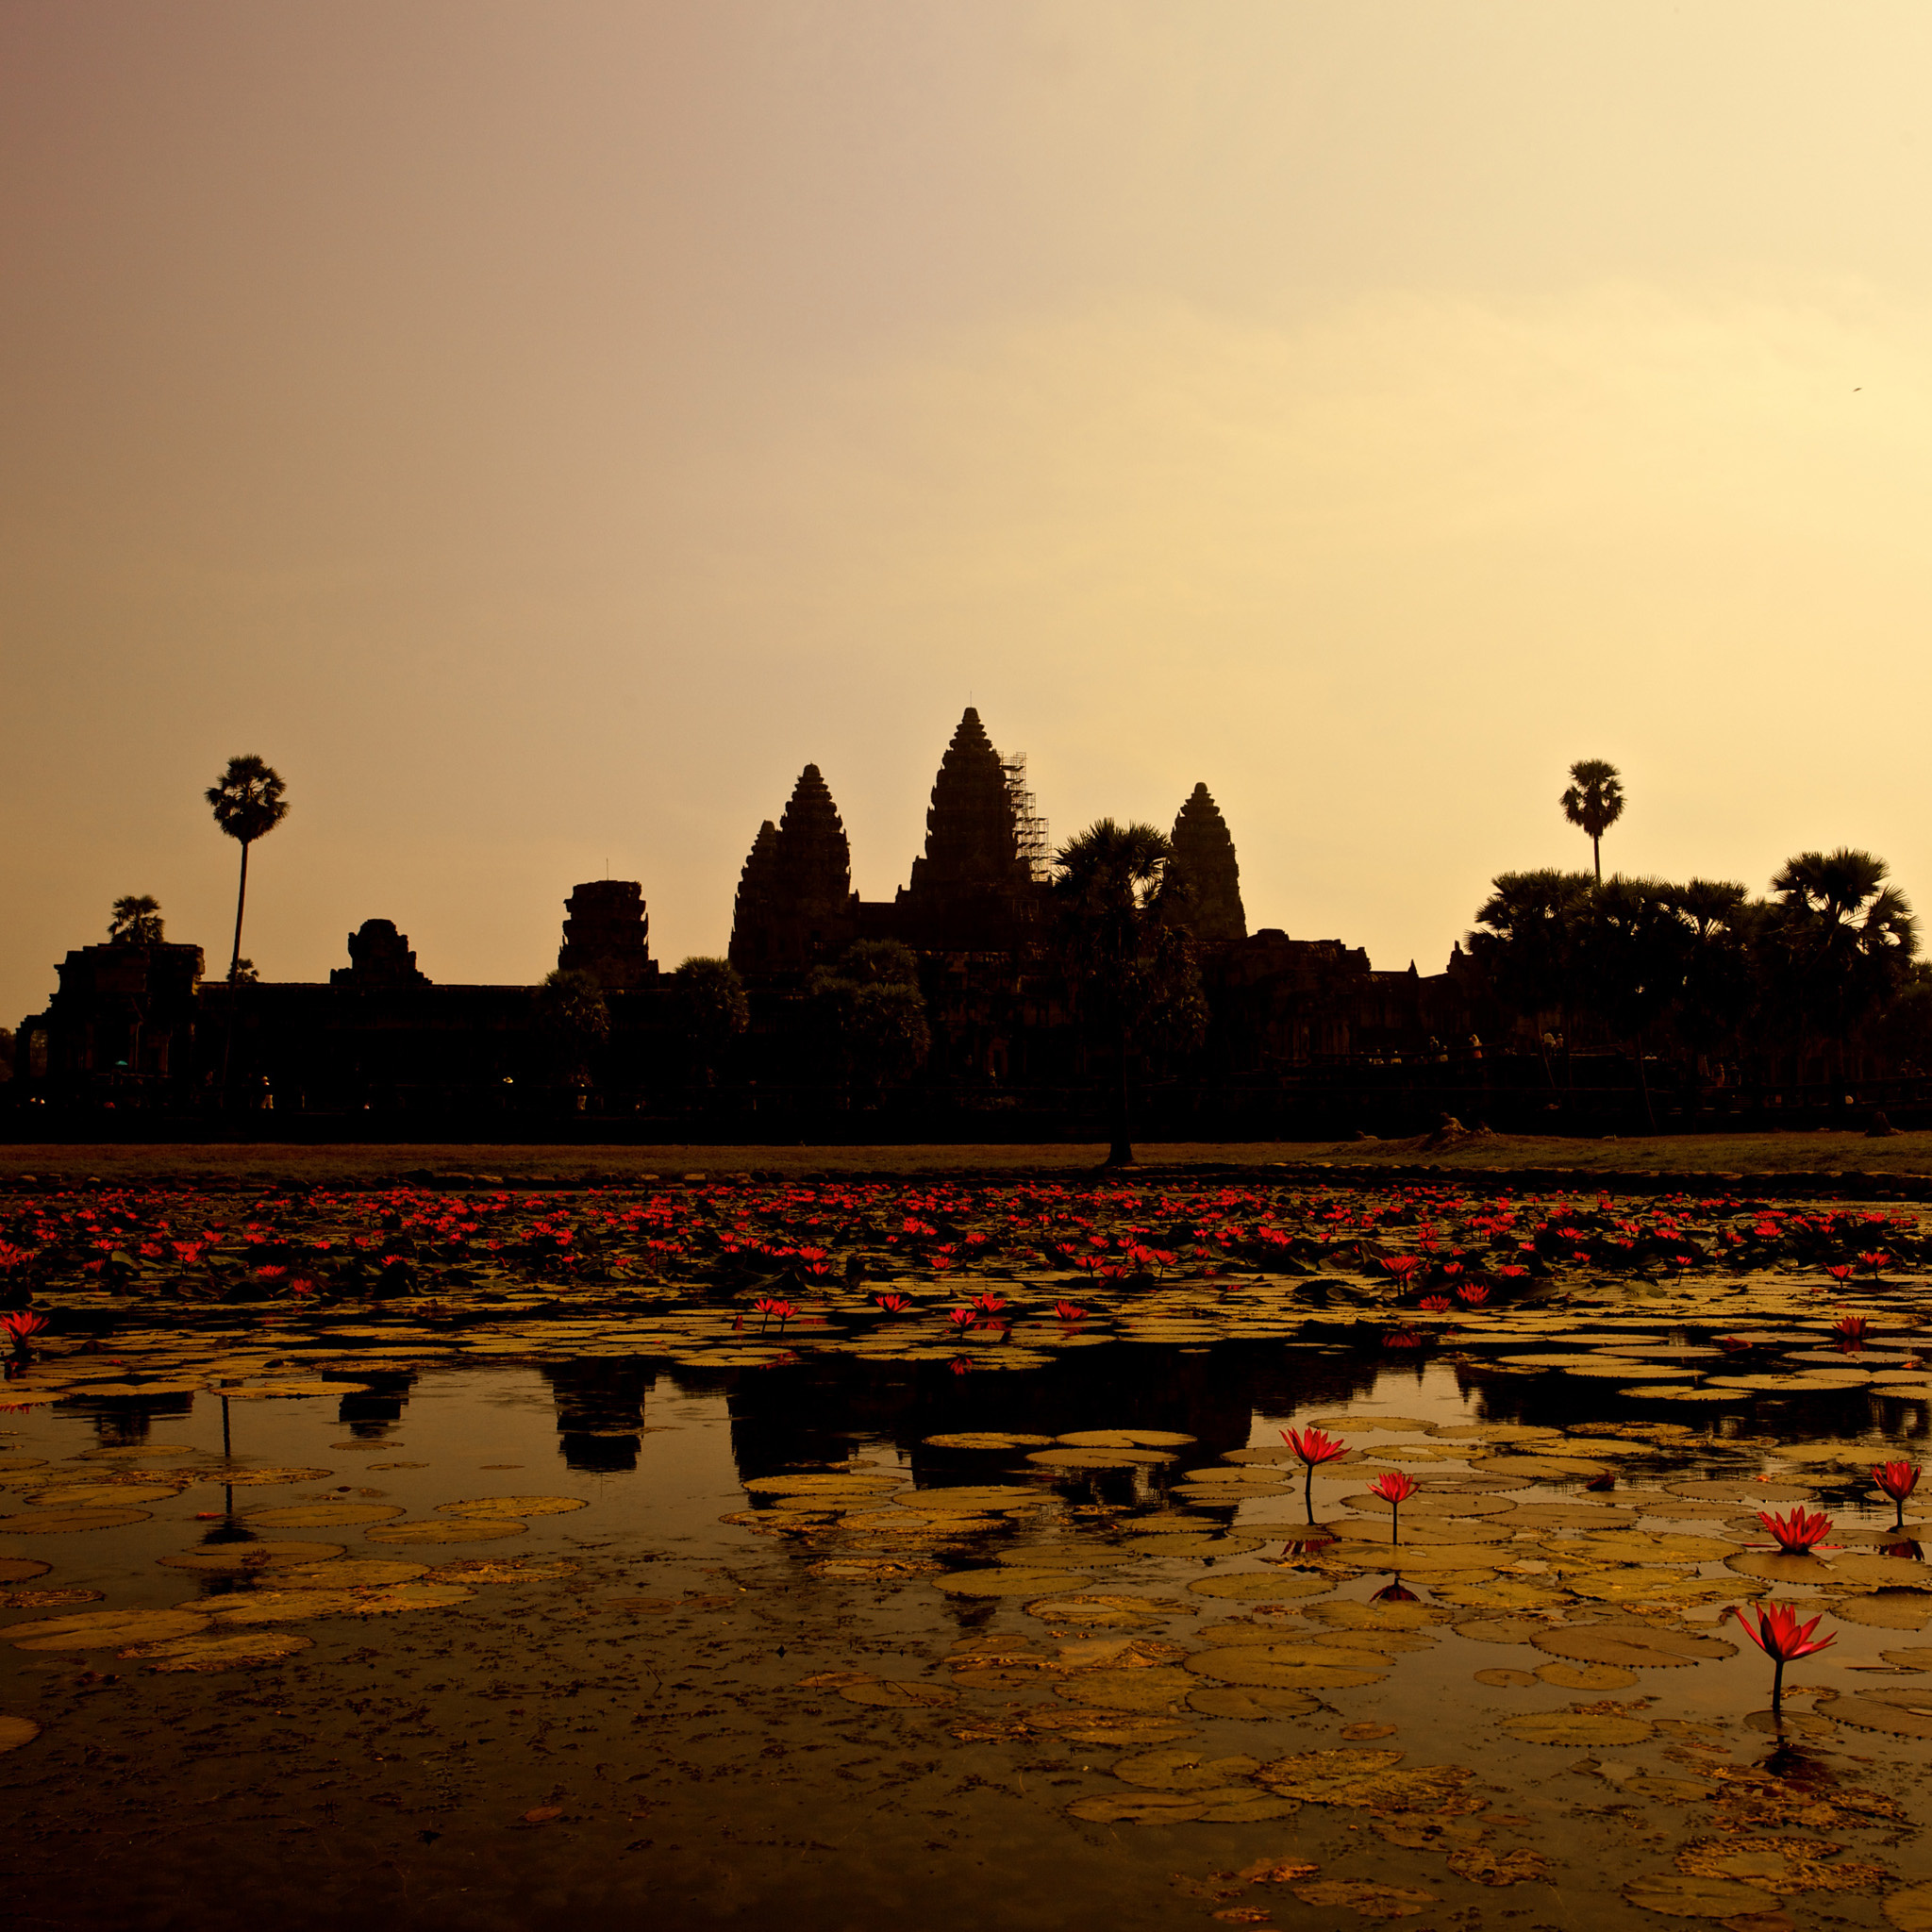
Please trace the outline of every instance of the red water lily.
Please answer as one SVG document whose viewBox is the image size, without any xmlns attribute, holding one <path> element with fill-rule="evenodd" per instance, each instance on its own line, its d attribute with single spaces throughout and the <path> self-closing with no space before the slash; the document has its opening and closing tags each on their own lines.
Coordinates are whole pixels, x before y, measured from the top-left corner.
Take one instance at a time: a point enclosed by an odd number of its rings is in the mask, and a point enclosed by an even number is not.
<svg viewBox="0 0 1932 1932">
<path fill-rule="evenodd" d="M 1308 1520 L 1312 1524 L 1312 1476 L 1316 1467 L 1344 1457 L 1348 1452 L 1347 1444 L 1316 1427 L 1304 1430 L 1285 1428 L 1280 1431 L 1284 1441 L 1305 1466 L 1305 1502 Z"/>
<path fill-rule="evenodd" d="M 1866 1318 L 1857 1315 L 1846 1315 L 1834 1324 L 1832 1332 L 1840 1338 L 1841 1343 L 1853 1347 L 1861 1346 L 1868 1331 L 1869 1324 Z"/>
<path fill-rule="evenodd" d="M 1857 1257 L 1857 1261 L 1867 1272 L 1874 1276 L 1878 1275 L 1884 1267 L 1890 1263 L 1891 1257 L 1885 1251 L 1860 1252 Z"/>
<path fill-rule="evenodd" d="M 1755 1630 L 1742 1607 L 1733 1606 L 1726 1614 L 1738 1623 L 1746 1637 L 1771 1658 L 1775 1665 L 1772 1704 L 1774 1711 L 1780 1706 L 1783 1674 L 1786 1663 L 1816 1653 L 1835 1642 L 1835 1635 L 1813 1641 L 1811 1634 L 1822 1619 L 1816 1616 L 1801 1626 L 1794 1607 L 1774 1603 L 1752 1607 L 1751 1613 L 1757 1620 Z"/>
<path fill-rule="evenodd" d="M 909 1311 L 914 1307 L 908 1297 L 896 1291 L 875 1295 L 874 1300 L 880 1310 L 889 1314 L 902 1314 Z"/>
<path fill-rule="evenodd" d="M 985 1315 L 994 1315 L 1009 1305 L 994 1291 L 988 1291 L 975 1297 L 972 1305 L 974 1309 Z"/>
<path fill-rule="evenodd" d="M 1733 1353 L 1747 1350 L 1752 1344 L 1735 1336 L 1723 1336 L 1716 1339 L 1718 1347 L 1727 1353 Z"/>
<path fill-rule="evenodd" d="M 1798 1505 L 1787 1514 L 1777 1514 L 1762 1511 L 1757 1512 L 1757 1519 L 1776 1541 L 1781 1550 L 1790 1554 L 1805 1554 L 1823 1541 L 1832 1529 L 1832 1519 L 1822 1512 L 1809 1512 Z"/>
<path fill-rule="evenodd" d="M 1470 1283 L 1458 1287 L 1456 1291 L 1457 1297 L 1466 1305 L 1474 1307 L 1487 1301 L 1490 1291 L 1487 1286 L 1481 1284 Z"/>
<path fill-rule="evenodd" d="M 1435 1313 L 1447 1312 L 1453 1306 L 1448 1297 L 1441 1295 L 1432 1295 L 1424 1298 L 1419 1305 L 1422 1310 Z"/>
<path fill-rule="evenodd" d="M 975 1324 L 980 1318 L 978 1312 L 971 1307 L 958 1307 L 948 1311 L 947 1322 L 955 1327 L 963 1330 Z"/>
<path fill-rule="evenodd" d="M 1055 1303 L 1054 1311 L 1059 1321 L 1069 1323 L 1078 1322 L 1086 1319 L 1088 1311 L 1084 1307 L 1061 1298 Z"/>
<path fill-rule="evenodd" d="M 1419 1486 L 1413 1478 L 1399 1471 L 1390 1471 L 1370 1487 L 1369 1493 L 1388 1502 L 1391 1507 L 1391 1544 L 1399 1539 L 1399 1509 L 1402 1503 L 1416 1493 Z"/>
<path fill-rule="evenodd" d="M 1853 1272 L 1852 1265 L 1846 1262 L 1828 1265 L 1824 1272 L 1834 1280 L 1841 1284 L 1849 1279 Z"/>
<path fill-rule="evenodd" d="M 1310 1468 L 1340 1458 L 1348 1453 L 1346 1442 L 1329 1436 L 1320 1428 L 1310 1427 L 1305 1430 L 1285 1428 L 1280 1431 L 1282 1438 L 1296 1457 Z"/>
<path fill-rule="evenodd" d="M 1422 1257 L 1412 1255 L 1399 1255 L 1382 1257 L 1381 1265 L 1389 1273 L 1396 1276 L 1397 1280 L 1406 1286 L 1410 1276 L 1423 1266 Z"/>
<path fill-rule="evenodd" d="M 957 1375 L 963 1375 L 972 1372 L 974 1365 L 969 1357 L 955 1357 L 950 1364 L 951 1373 Z"/>
<path fill-rule="evenodd" d="M 0 1327 L 4 1329 L 15 1350 L 24 1353 L 31 1338 L 46 1329 L 49 1325 L 46 1318 L 33 1311 L 24 1309 L 11 1311 L 0 1318 Z"/>
<path fill-rule="evenodd" d="M 760 1296 L 754 1302 L 754 1310 L 761 1315 L 761 1329 L 769 1320 L 774 1317 L 779 1321 L 781 1331 L 788 1321 L 796 1315 L 798 1311 L 795 1306 L 788 1300 L 767 1296 Z"/>
<path fill-rule="evenodd" d="M 1873 1480 L 1882 1492 L 1895 1503 L 1897 1514 L 1895 1527 L 1903 1528 L 1903 1512 L 1906 1502 L 1916 1490 L 1922 1468 L 1899 1458 L 1875 1467 L 1872 1471 Z"/>
</svg>

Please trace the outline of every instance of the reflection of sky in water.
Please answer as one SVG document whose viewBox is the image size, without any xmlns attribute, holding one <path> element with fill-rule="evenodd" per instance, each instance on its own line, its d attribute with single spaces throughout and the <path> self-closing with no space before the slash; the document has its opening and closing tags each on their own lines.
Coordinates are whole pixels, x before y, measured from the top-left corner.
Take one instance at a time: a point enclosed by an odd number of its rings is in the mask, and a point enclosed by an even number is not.
<svg viewBox="0 0 1932 1932">
<path fill-rule="evenodd" d="M 719 1521 L 750 1506 L 744 1481 L 807 1464 L 849 1462 L 893 1482 L 1032 1482 L 1074 1507 L 1158 1507 L 1167 1479 L 1240 1448 L 1276 1449 L 1281 1428 L 1323 1418 L 1353 1445 L 1396 1461 L 1424 1436 L 1366 1429 L 1376 1414 L 1452 1425 L 1481 1419 L 1555 1427 L 1638 1412 L 1603 1390 L 1522 1381 L 1488 1385 L 1478 1400 L 1444 1362 L 1386 1367 L 1342 1352 L 1235 1344 L 1210 1352 L 1123 1347 L 1083 1352 L 1041 1374 L 898 1377 L 833 1363 L 706 1381 L 612 1358 L 382 1377 L 373 1396 L 230 1404 L 232 1453 L 249 1462 L 329 1469 L 327 1479 L 231 1491 L 239 1513 L 375 1491 L 412 1522 L 457 1499 L 525 1494 L 583 1497 L 584 1510 L 531 1519 L 528 1534 L 478 1544 L 371 1546 L 357 1526 L 265 1531 L 433 1565 L 465 1557 L 573 1557 L 582 1577 L 385 1621 L 317 1620 L 301 1668 L 157 1685 L 103 1652 L 35 1657 L 1 1648 L 5 1708 L 35 1704 L 42 1682 L 119 1672 L 117 1744 L 135 1771 L 176 1742 L 144 1728 L 141 1711 L 225 1704 L 292 1711 L 325 1742 L 333 1670 L 344 1684 L 358 1656 L 433 1656 L 444 1675 L 506 1671 L 491 1642 L 523 1652 L 530 1713 L 575 1694 L 553 1680 L 618 1668 L 628 1689 L 603 1698 L 593 1751 L 627 1779 L 674 1760 L 706 1767 L 679 1791 L 652 1791 L 686 1837 L 651 1832 L 660 1877 L 702 1853 L 710 1901 L 784 1907 L 800 1842 L 826 1847 L 824 1894 L 791 1898 L 802 1924 L 842 1924 L 837 1902 L 908 1887 L 946 1817 L 995 1819 L 1014 1870 L 996 1881 L 951 1865 L 958 1895 L 929 1904 L 931 1924 L 974 1924 L 973 1884 L 992 1883 L 1002 1923 L 1124 1926 L 1191 1922 L 1207 1907 L 1176 1903 L 1166 1877 L 1294 1848 L 1329 1870 L 1430 1887 L 1447 1910 L 1504 1900 L 1377 1842 L 1365 1861 L 1359 1818 L 1311 1805 L 1288 1824 L 1111 1828 L 1089 1844 L 1059 1815 L 1069 1799 L 1109 1788 L 1110 1745 L 958 1743 L 933 1715 L 874 1712 L 788 1689 L 811 1671 L 857 1671 L 943 1683 L 942 1652 L 960 1638 L 1004 1632 L 1052 1654 L 1049 1633 L 1016 1602 L 945 1595 L 922 1577 L 895 1586 L 812 1577 L 832 1543 L 804 1548 Z M 1630 1871 L 1710 1830 L 1709 1811 L 1629 1798 L 1632 1774 L 1690 1775 L 1667 1738 L 1616 1752 L 1517 1743 L 1499 1722 L 1601 1699 L 1719 1726 L 1736 1762 L 1757 1762 L 1773 1741 L 1739 1723 L 1767 1702 L 1768 1667 L 1752 1648 L 1596 1692 L 1544 1683 L 1501 1690 L 1474 1683 L 1476 1671 L 1548 1663 L 1540 1653 L 1438 1630 L 1374 1684 L 1319 1693 L 1336 1715 L 1268 1724 L 1188 1720 L 1209 1755 L 1339 1747 L 1341 1724 L 1392 1724 L 1407 1764 L 1476 1763 L 1493 1811 L 1528 1820 L 1542 1849 L 1574 1861 L 1559 1907 L 1575 1924 L 1657 1923 L 1606 1897 Z M 46 1584 L 102 1590 L 111 1607 L 167 1606 L 233 1587 L 159 1567 L 157 1557 L 223 1538 L 223 1488 L 199 1483 L 132 1526 L 4 1542 L 54 1564 Z M 1199 1438 L 1172 1469 L 1065 1474 L 1049 1487 L 1016 1454 L 972 1457 L 927 1448 L 927 1436 L 970 1428 L 1056 1434 L 1107 1427 L 1181 1430 Z M 874 1787 L 809 1774 L 802 1790 L 768 1776 L 760 1738 L 790 1755 L 895 1749 L 953 1794 L 885 1827 Z M 1923 1408 L 1829 1394 L 1722 1411 L 1721 1433 L 1833 1437 L 1897 1450 L 1877 1419 L 1924 1424 Z M 463 1802 L 496 1817 L 587 1774 L 553 1743 L 539 1775 L 518 1726 L 498 1715 L 463 1748 L 507 1751 Z M 1640 1507 L 1645 1484 L 1776 1462 L 1761 1436 L 1742 1457 L 1698 1445 L 1616 1460 L 1617 1491 L 1593 1500 L 1558 1482 L 1535 1495 Z M 1925 1641 L 1915 1632 L 1835 1624 L 1838 1644 L 1791 1670 L 1788 1709 L 1802 1719 L 1818 1690 L 1859 1690 L 1857 1665 Z M 15 1452 L 44 1457 L 63 1477 L 102 1440 L 141 1439 L 126 1424 L 42 1408 L 8 1419 Z M 1907 1790 L 1924 1745 L 1847 1730 L 1819 1745 L 1820 1774 Z M 601 1598 L 708 1591 L 741 1604 L 684 1636 L 639 1629 L 598 1609 Z M 1105 1570 L 1073 1588 L 1190 1599 L 1199 1562 L 1164 1555 Z M 217 1456 L 224 1445 L 222 1402 L 203 1393 L 152 1417 L 148 1440 Z M 1303 1520 L 1302 1473 L 1287 1466 L 1287 1493 L 1252 1496 L 1208 1513 L 1257 1532 Z M 0 1784 L 29 1796 L 66 1764 L 59 1721 L 37 1745 L 0 1762 Z M 1091 1517 L 1024 1523 L 989 1545 L 941 1559 L 958 1565 L 1094 1531 Z M 1811 1471 L 1841 1525 L 1890 1523 L 1849 1470 Z M 501 1876 L 563 1854 L 523 1838 L 473 1852 Z M 1029 1914 L 1032 1890 L 1077 1880 L 1093 1913 Z M 1317 1476 L 1315 1515 L 1332 1517 L 1366 1479 L 1343 1466 Z M 1154 1632 L 1180 1640 L 1252 1607 L 1218 1599 Z M 734 1863 L 720 1847 L 771 1807 L 783 1821 Z M 743 1707 L 735 1729 L 679 1698 L 681 1683 Z M 1399 1573 L 1391 1568 L 1341 1581 L 1337 1597 L 1364 1603 Z M 1270 1892 L 1275 1924 L 1327 1927 L 1328 1919 Z M 1744 1506 L 1713 1503 L 1708 1519 L 1672 1518 L 1670 1530 L 1715 1531 Z M 399 1741 L 379 1762 L 431 1764 L 428 1748 Z M 106 1707 L 83 1703 L 62 1721 L 78 1739 Z M 1001 1694 L 1013 1706 L 1053 1701 L 1045 1681 Z M 344 1799 L 344 1845 L 376 1828 Z M 836 1849 L 855 1833 L 877 1840 L 858 1866 Z M 1547 1890 L 1524 1887 L 1504 1901 L 1553 1911 Z M 1709 1631 L 1724 1597 L 1685 1614 Z M 1220 1567 L 1265 1571 L 1250 1554 Z M 1898 1852 L 1859 1850 L 1909 1871 Z"/>
</svg>

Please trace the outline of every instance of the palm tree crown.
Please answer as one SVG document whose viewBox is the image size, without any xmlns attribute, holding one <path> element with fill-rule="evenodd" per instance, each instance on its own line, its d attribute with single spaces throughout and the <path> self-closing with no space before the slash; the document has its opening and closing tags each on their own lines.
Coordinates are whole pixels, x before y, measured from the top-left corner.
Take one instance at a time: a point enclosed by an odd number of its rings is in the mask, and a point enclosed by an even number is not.
<svg viewBox="0 0 1932 1932">
<path fill-rule="evenodd" d="M 1558 801 L 1567 819 L 1591 838 L 1596 882 L 1602 884 L 1600 843 L 1602 835 L 1623 814 L 1624 800 L 1618 769 L 1604 759 L 1584 759 L 1573 764 L 1570 774 L 1573 782 Z"/>
<path fill-rule="evenodd" d="M 282 822 L 288 811 L 283 778 L 258 755 L 243 755 L 231 758 L 222 777 L 204 794 L 220 830 L 241 842 L 242 855 L 236 926 L 228 979 L 238 979 L 250 845 Z"/>
<path fill-rule="evenodd" d="M 163 943 L 163 924 L 159 901 L 150 895 L 125 895 L 113 901 L 108 935 L 110 943 L 121 945 L 149 945 Z"/>
</svg>

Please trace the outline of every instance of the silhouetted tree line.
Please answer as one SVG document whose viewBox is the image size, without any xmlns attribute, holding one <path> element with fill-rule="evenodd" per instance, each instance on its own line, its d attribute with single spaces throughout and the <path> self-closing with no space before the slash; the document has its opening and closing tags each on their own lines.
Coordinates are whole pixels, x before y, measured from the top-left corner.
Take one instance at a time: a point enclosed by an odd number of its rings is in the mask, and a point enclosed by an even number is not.
<svg viewBox="0 0 1932 1932">
<path fill-rule="evenodd" d="M 1855 1050 L 1869 1048 L 1922 1070 L 1932 1043 L 1932 974 L 1919 963 L 1916 921 L 1882 860 L 1866 851 L 1842 849 L 1797 854 L 1779 870 L 1765 899 L 1732 882 L 1614 876 L 1599 885 L 1592 874 L 1549 870 L 1501 874 L 1478 914 L 1466 948 L 1504 1009 L 1534 1028 L 1556 1085 L 1551 1046 L 1594 1029 L 1629 1052 L 1641 1069 L 1645 1054 L 1680 1059 L 1687 1073 L 1728 1062 L 1757 1077 L 1787 1077 L 1813 1058 L 1842 1078 Z"/>
</svg>

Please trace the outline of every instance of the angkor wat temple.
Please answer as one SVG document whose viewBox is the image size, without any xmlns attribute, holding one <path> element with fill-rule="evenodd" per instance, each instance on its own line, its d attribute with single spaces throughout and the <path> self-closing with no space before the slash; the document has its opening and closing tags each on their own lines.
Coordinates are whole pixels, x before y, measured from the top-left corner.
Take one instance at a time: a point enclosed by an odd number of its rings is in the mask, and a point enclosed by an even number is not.
<svg viewBox="0 0 1932 1932">
<path fill-rule="evenodd" d="M 891 901 L 864 901 L 852 890 L 848 836 L 824 774 L 808 764 L 778 819 L 759 825 L 740 876 L 728 956 L 746 985 L 752 1023 L 718 1067 L 696 1067 L 678 983 L 651 958 L 642 885 L 611 879 L 578 884 L 567 899 L 558 965 L 595 980 L 609 1010 L 609 1036 L 572 1083 L 562 1077 L 540 1024 L 536 987 L 435 984 L 393 922 L 371 918 L 347 939 L 348 962 L 323 983 L 208 981 L 198 946 L 92 944 L 67 954 L 51 1004 L 20 1026 L 13 1103 L 192 1109 L 223 1092 L 230 1104 L 325 1115 L 398 1109 L 451 1116 L 567 1109 L 657 1117 L 688 1110 L 806 1115 L 843 1104 L 829 1082 L 808 981 L 859 940 L 896 940 L 915 952 L 934 1045 L 902 1104 L 927 1110 L 1078 1108 L 1096 1082 L 1050 933 L 1050 852 L 1020 757 L 1003 758 L 969 708 L 942 758 L 930 795 L 924 847 Z M 1172 832 L 1212 1020 L 1204 1044 L 1178 1065 L 1149 1063 L 1141 1073 L 1209 1108 L 1258 1102 L 1324 1067 L 1436 1052 L 1438 1041 L 1465 1041 L 1485 1014 L 1459 950 L 1441 975 L 1372 971 L 1364 950 L 1248 926 L 1234 841 L 1206 784 L 1197 784 L 1178 808 Z"/>
</svg>

